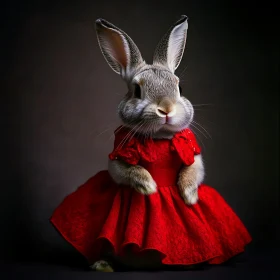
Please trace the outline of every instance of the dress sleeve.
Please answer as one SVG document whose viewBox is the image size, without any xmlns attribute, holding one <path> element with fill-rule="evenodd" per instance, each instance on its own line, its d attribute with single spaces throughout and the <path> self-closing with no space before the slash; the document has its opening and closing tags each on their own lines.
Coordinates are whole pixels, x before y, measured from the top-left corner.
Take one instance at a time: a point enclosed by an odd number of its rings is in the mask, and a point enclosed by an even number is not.
<svg viewBox="0 0 280 280">
<path fill-rule="evenodd" d="M 172 143 L 178 154 L 182 160 L 185 165 L 190 165 L 194 163 L 194 156 L 199 154 L 201 153 L 201 149 L 197 142 L 196 138 L 192 131 L 188 129 L 183 132 L 177 135 L 172 139 Z"/>
<path fill-rule="evenodd" d="M 127 138 L 127 136 L 129 132 L 123 128 L 118 128 L 115 132 L 115 136 L 114 147 L 113 151 L 109 154 L 109 158 L 112 160 L 119 159 L 129 164 L 134 165 L 138 164 L 140 157 L 138 150 L 138 144 L 137 139 L 133 137 L 131 140 L 128 136 Z"/>
</svg>

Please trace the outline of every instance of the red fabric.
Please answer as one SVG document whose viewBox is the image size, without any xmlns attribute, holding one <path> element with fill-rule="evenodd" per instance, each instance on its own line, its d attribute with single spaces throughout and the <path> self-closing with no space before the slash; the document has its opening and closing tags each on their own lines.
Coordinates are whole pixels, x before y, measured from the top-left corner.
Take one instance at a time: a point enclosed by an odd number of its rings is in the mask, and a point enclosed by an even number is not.
<svg viewBox="0 0 280 280">
<path fill-rule="evenodd" d="M 198 203 L 192 206 L 187 206 L 179 194 L 176 182 L 179 170 L 183 164 L 191 165 L 194 161 L 194 155 L 199 154 L 200 149 L 192 132 L 188 129 L 174 136 L 173 140 L 142 140 L 135 137 L 123 145 L 121 141 L 129 133 L 123 129 L 116 134 L 114 151 L 108 156 L 112 159 L 120 158 L 131 164 L 139 164 L 145 167 L 152 175 L 158 186 L 158 191 L 154 194 L 147 196 L 138 193 L 130 187 L 115 184 L 107 171 L 100 171 L 74 192 L 67 196 L 54 212 L 51 218 L 52 223 L 69 243 L 71 244 L 92 263 L 99 259 L 104 244 L 109 242 L 117 255 L 124 255 L 127 247 L 132 244 L 136 254 L 149 249 L 154 249 L 159 253 L 163 264 L 193 264 L 203 262 L 218 264 L 223 262 L 243 251 L 245 246 L 251 241 L 251 237 L 242 222 L 222 197 L 212 188 L 203 184 L 198 188 L 199 198 Z"/>
</svg>

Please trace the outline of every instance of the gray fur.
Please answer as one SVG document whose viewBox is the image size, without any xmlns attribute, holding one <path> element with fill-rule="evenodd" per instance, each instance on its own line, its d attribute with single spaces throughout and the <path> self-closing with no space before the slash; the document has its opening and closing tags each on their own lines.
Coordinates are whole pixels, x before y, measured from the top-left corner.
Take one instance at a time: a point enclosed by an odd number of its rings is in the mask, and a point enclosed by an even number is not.
<svg viewBox="0 0 280 280">
<path fill-rule="evenodd" d="M 148 171 L 142 167 L 138 165 L 134 166 L 118 160 L 109 160 L 108 165 L 108 170 L 110 175 L 117 184 L 127 185 L 134 188 L 139 192 L 145 195 L 148 195 L 156 192 L 156 184 L 152 177 Z"/>
</svg>

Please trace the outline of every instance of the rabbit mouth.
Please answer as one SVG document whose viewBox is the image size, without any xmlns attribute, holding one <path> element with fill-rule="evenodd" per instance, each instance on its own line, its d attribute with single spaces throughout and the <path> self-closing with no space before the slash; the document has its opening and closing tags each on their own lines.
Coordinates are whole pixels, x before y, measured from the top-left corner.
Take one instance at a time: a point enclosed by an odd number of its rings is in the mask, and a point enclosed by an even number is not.
<svg viewBox="0 0 280 280">
<path fill-rule="evenodd" d="M 161 126 L 171 127 L 175 127 L 179 125 L 176 122 L 176 118 L 175 120 L 174 116 L 172 116 L 166 115 L 166 116 L 161 118 L 160 121 Z"/>
<path fill-rule="evenodd" d="M 165 121 L 163 124 L 163 126 L 170 127 L 175 127 L 178 125 L 174 124 L 172 117 L 170 117 L 166 116 Z"/>
<path fill-rule="evenodd" d="M 159 126 L 159 130 L 165 130 L 175 132 L 179 131 L 188 127 L 189 127 L 190 123 L 192 122 L 192 118 L 184 118 L 184 121 L 181 120 L 180 122 L 173 117 L 166 117 L 165 120 L 163 120 Z"/>
<path fill-rule="evenodd" d="M 169 122 L 169 117 L 167 116 L 166 115 L 165 124 L 168 124 Z"/>
</svg>

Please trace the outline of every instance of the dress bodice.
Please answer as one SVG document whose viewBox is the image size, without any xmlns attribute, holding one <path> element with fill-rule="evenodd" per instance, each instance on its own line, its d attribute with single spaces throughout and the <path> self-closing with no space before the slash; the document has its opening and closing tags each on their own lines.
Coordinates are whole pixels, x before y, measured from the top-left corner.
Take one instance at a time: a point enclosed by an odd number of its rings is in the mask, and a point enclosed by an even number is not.
<svg viewBox="0 0 280 280">
<path fill-rule="evenodd" d="M 148 170 L 151 175 L 157 184 L 158 187 L 170 186 L 177 185 L 177 179 L 179 171 L 184 163 L 176 151 L 171 144 L 169 140 L 156 140 L 153 152 L 159 155 L 155 161 L 151 162 L 145 159 L 146 158 L 141 158 L 138 164 Z"/>
<path fill-rule="evenodd" d="M 191 165 L 194 161 L 194 156 L 200 153 L 200 148 L 197 143 L 194 135 L 188 128 L 174 135 L 173 139 L 145 139 L 135 136 L 131 138 L 127 137 L 129 131 L 125 128 L 118 128 L 115 132 L 115 137 L 114 150 L 109 155 L 110 160 L 119 159 L 133 165 L 138 165 L 142 166 L 148 170 L 159 187 L 166 186 L 176 185 L 178 173 L 182 166 L 183 165 Z M 126 137 L 129 140 L 125 141 Z"/>
</svg>

